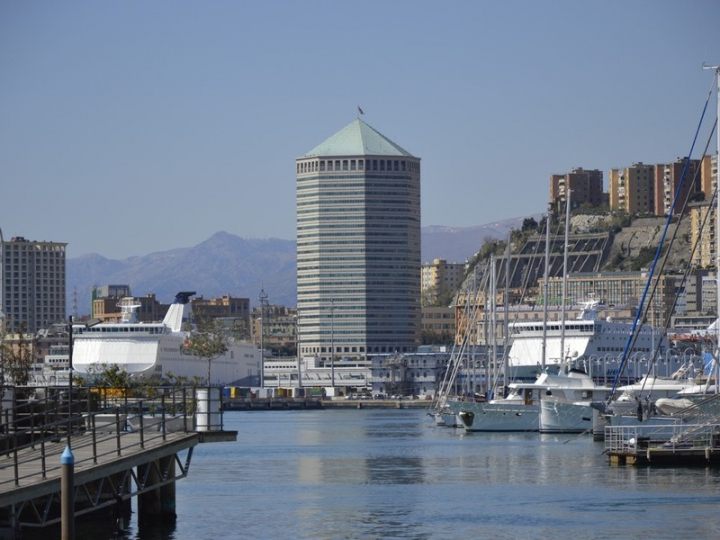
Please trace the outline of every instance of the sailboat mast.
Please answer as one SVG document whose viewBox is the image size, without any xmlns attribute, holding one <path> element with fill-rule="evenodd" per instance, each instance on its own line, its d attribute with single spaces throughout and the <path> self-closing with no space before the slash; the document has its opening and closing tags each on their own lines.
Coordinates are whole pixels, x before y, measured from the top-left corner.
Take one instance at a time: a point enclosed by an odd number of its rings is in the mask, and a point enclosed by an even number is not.
<svg viewBox="0 0 720 540">
<path fill-rule="evenodd" d="M 497 355 L 496 317 L 496 295 L 497 291 L 496 282 L 496 272 L 495 255 L 491 253 L 491 282 L 490 286 L 491 296 L 490 302 L 491 314 L 491 344 L 493 368 L 492 370 L 493 378 L 493 388 L 497 383 L 498 376 Z"/>
<path fill-rule="evenodd" d="M 541 363 L 542 371 L 544 371 L 547 363 L 547 325 L 548 303 L 548 291 L 549 269 L 550 239 L 550 208 L 548 208 L 548 213 L 546 219 L 546 228 L 545 259 L 543 293 L 543 325 Z"/>
<path fill-rule="evenodd" d="M 566 209 L 565 232 L 564 247 L 563 270 L 561 309 L 561 321 L 560 362 L 562 366 L 565 361 L 565 335 L 566 303 L 567 272 L 568 258 L 568 243 L 570 218 L 571 196 L 571 191 L 567 185 L 566 188 Z"/>
<path fill-rule="evenodd" d="M 508 373 L 507 369 L 509 360 L 508 356 L 509 344 L 509 302 L 510 280 L 510 273 L 511 235 L 509 234 L 506 248 L 505 263 L 505 283 L 504 306 L 503 342 L 503 383 L 507 388 L 508 380 Z"/>
</svg>

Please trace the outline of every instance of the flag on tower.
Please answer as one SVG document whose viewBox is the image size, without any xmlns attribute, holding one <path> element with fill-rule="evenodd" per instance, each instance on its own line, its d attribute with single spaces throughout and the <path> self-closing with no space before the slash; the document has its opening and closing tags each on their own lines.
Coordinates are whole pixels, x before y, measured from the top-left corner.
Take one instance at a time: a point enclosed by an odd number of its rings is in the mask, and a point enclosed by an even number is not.
<svg viewBox="0 0 720 540">
<path fill-rule="evenodd" d="M 361 109 L 359 105 L 357 108 L 360 115 L 364 115 L 364 113 L 362 109 Z"/>
</svg>

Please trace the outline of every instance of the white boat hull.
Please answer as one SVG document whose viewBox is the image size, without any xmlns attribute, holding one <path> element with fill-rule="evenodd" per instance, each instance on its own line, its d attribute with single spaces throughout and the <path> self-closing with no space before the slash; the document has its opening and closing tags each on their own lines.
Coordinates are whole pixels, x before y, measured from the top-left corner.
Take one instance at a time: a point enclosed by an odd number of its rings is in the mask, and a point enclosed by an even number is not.
<svg viewBox="0 0 720 540">
<path fill-rule="evenodd" d="M 539 408 L 538 404 L 526 405 L 519 403 L 463 403 L 451 404 L 451 407 L 455 408 L 464 428 L 468 432 L 516 432 L 539 431 Z"/>
<path fill-rule="evenodd" d="M 598 412 L 591 408 L 589 402 L 565 403 L 550 399 L 541 399 L 540 426 L 541 433 L 582 433 L 592 430 L 593 426 L 593 416 Z"/>
</svg>

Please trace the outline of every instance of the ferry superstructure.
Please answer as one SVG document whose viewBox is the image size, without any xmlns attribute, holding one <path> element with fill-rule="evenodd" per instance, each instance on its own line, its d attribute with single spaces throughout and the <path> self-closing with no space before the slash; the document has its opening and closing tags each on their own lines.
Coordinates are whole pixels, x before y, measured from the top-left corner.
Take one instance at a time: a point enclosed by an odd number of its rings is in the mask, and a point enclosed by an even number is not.
<svg viewBox="0 0 720 540">
<path fill-rule="evenodd" d="M 618 358 L 622 355 L 632 331 L 632 324 L 615 322 L 610 319 L 602 320 L 597 315 L 598 301 L 588 301 L 583 304 L 580 314 L 576 320 L 555 321 L 517 322 L 509 324 L 511 345 L 508 355 L 508 380 L 533 380 L 542 374 L 543 338 L 545 332 L 545 368 L 555 372 L 569 363 L 578 368 L 584 370 L 595 379 L 614 379 L 618 368 Z M 638 336 L 627 356 L 631 360 L 629 369 L 623 374 L 623 379 L 635 380 L 647 374 L 648 366 L 657 349 L 659 357 L 664 358 L 668 347 L 667 339 L 644 324 L 637 332 Z M 671 373 L 682 365 L 681 359 L 673 358 L 677 365 L 666 367 Z"/>
<path fill-rule="evenodd" d="M 158 378 L 165 381 L 171 374 L 176 377 L 185 377 L 189 380 L 196 378 L 206 381 L 208 371 L 207 361 L 192 355 L 184 350 L 190 333 L 182 328 L 189 319 L 190 311 L 189 298 L 195 293 L 181 292 L 176 297 L 162 322 L 154 323 L 137 322 L 135 313 L 140 305 L 135 298 L 124 298 L 120 303 L 122 317 L 119 323 L 102 323 L 94 326 L 74 325 L 73 367 L 75 371 L 85 375 L 97 373 L 107 366 L 117 365 L 132 377 Z M 208 384 L 219 385 L 258 386 L 260 381 L 261 361 L 260 351 L 252 344 L 231 339 L 226 353 L 211 362 L 211 380 Z"/>
</svg>

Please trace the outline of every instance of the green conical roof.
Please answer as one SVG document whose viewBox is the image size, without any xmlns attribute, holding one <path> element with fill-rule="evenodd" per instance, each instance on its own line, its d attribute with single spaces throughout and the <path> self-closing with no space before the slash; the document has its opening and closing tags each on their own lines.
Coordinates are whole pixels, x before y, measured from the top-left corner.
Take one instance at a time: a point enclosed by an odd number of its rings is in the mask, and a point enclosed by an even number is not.
<svg viewBox="0 0 720 540">
<path fill-rule="evenodd" d="M 307 153 L 304 157 L 327 156 L 356 156 L 369 155 L 402 156 L 415 157 L 408 152 L 381 134 L 363 121 L 358 118 Z"/>
</svg>

